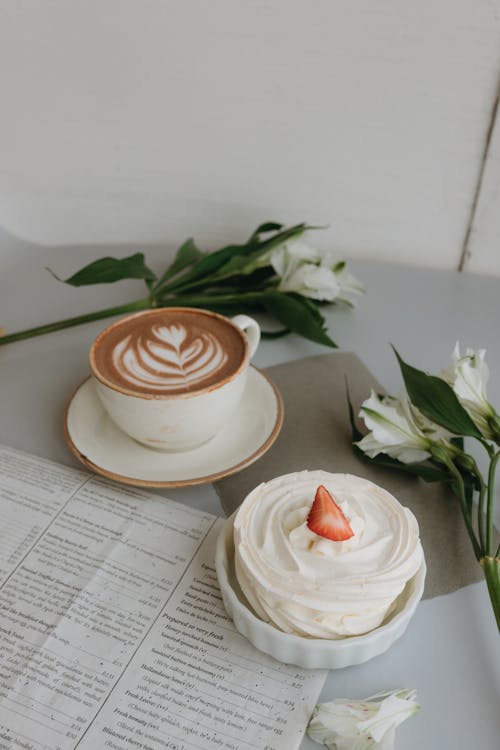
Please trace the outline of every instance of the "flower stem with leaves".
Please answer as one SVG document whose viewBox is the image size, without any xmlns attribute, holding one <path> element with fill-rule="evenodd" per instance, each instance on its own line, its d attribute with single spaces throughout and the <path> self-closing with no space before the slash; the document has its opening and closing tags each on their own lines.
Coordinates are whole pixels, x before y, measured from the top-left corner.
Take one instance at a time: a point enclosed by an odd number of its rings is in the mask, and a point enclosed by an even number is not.
<svg viewBox="0 0 500 750">
<path fill-rule="evenodd" d="M 428 481 L 445 481 L 458 498 L 467 531 L 477 560 L 483 571 L 497 625 L 500 632 L 500 545 L 495 547 L 494 515 L 495 479 L 500 453 L 494 446 L 500 446 L 499 416 L 486 397 L 486 383 L 488 374 L 483 351 L 476 353 L 470 350 L 461 358 L 457 344 L 454 354 L 454 366 L 440 377 L 430 375 L 408 364 L 396 353 L 407 393 L 400 398 L 372 395 L 362 404 L 360 413 L 370 431 L 364 438 L 355 425 L 353 407 L 349 404 L 354 446 L 365 459 L 382 466 L 399 469 Z M 476 439 L 486 450 L 489 461 L 488 477 L 485 481 L 473 457 L 464 451 L 464 439 Z M 478 494 L 475 513 L 474 493 Z"/>
<path fill-rule="evenodd" d="M 181 306 L 200 307 L 230 315 L 242 312 L 267 312 L 281 323 L 281 328 L 263 334 L 273 338 L 292 332 L 329 347 L 336 346 L 328 334 L 319 306 L 327 302 L 344 302 L 351 305 L 351 298 L 362 292 L 362 286 L 346 271 L 344 262 L 334 261 L 330 254 L 310 247 L 302 241 L 305 231 L 314 228 L 302 223 L 286 228 L 276 222 L 267 222 L 259 226 L 244 244 L 230 244 L 208 254 L 199 250 L 192 239 L 188 239 L 178 250 L 173 261 L 159 277 L 146 265 L 144 255 L 139 252 L 125 258 L 105 257 L 91 263 L 64 281 L 74 287 L 117 282 L 124 279 L 143 279 L 147 288 L 147 296 L 135 301 L 55 322 L 0 336 L 0 346 L 25 339 L 122 314 L 158 307 Z"/>
</svg>

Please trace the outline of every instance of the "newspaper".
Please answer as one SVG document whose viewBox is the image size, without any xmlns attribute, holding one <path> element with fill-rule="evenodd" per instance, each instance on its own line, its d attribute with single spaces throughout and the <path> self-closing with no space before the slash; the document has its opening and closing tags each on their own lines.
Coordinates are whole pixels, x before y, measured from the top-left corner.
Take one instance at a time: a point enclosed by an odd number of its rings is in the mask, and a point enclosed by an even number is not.
<svg viewBox="0 0 500 750">
<path fill-rule="evenodd" d="M 280 663 L 256 650 L 236 631 L 223 606 L 213 564 L 215 541 L 223 520 L 178 503 L 80 471 L 0 446 L 0 749 L 5 750 L 99 750 L 106 747 L 115 750 L 192 750 L 226 749 L 291 750 L 298 747 L 325 678 L 325 670 L 304 670 Z"/>
</svg>

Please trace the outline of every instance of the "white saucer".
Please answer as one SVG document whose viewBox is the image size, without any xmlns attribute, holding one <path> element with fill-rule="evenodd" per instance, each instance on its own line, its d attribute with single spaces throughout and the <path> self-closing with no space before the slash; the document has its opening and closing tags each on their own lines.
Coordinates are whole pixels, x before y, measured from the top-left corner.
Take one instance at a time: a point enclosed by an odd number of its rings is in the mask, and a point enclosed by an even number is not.
<svg viewBox="0 0 500 750">
<path fill-rule="evenodd" d="M 73 394 L 66 409 L 64 427 L 66 441 L 77 458 L 90 469 L 111 479 L 131 485 L 157 487 L 177 487 L 211 482 L 234 473 L 251 464 L 266 452 L 276 440 L 283 423 L 283 403 L 278 390 L 268 378 L 254 367 L 249 367 L 247 383 L 242 400 L 231 421 L 209 442 L 193 450 L 175 453 L 156 451 L 139 444 L 120 430 L 108 416 L 96 394 L 93 383 L 90 378 L 84 381 Z"/>
</svg>

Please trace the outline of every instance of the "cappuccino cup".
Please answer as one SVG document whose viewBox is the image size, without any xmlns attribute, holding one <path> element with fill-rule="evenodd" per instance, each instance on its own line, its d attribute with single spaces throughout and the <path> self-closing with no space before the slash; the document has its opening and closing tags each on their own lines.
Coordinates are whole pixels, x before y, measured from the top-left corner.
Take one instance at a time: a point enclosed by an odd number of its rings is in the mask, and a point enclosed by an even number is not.
<svg viewBox="0 0 500 750">
<path fill-rule="evenodd" d="M 245 315 L 238 315 L 231 319 L 209 311 L 184 307 L 168 307 L 139 312 L 121 319 L 104 329 L 93 342 L 89 355 L 91 374 L 99 398 L 105 410 L 116 425 L 134 440 L 151 448 L 168 451 L 184 451 L 197 447 L 214 437 L 235 412 L 244 391 L 249 363 L 257 348 L 260 338 L 260 327 L 256 321 Z"/>
</svg>

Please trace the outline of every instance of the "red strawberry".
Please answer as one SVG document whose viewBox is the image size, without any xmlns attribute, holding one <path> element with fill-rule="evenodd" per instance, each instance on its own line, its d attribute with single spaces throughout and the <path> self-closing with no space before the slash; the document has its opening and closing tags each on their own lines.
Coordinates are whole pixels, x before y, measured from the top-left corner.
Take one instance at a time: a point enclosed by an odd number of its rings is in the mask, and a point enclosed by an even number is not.
<svg viewBox="0 0 500 750">
<path fill-rule="evenodd" d="M 347 519 L 341 509 L 336 503 L 327 489 L 321 485 L 317 489 L 313 504 L 307 518 L 307 525 L 310 530 L 323 537 L 335 541 L 344 541 L 355 535 Z"/>
</svg>

